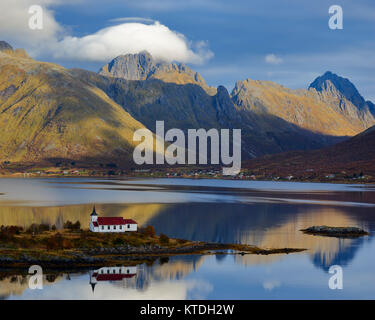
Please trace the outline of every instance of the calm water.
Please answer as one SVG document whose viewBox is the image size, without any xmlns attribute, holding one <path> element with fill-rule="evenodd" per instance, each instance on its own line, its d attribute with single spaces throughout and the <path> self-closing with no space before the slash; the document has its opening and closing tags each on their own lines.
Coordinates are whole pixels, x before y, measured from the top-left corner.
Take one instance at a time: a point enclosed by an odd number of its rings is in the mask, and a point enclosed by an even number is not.
<svg viewBox="0 0 375 320">
<path fill-rule="evenodd" d="M 205 256 L 191 255 L 174 257 L 141 264 L 133 262 L 121 266 L 124 273 L 120 274 L 119 269 L 75 270 L 61 272 L 51 271 L 46 272 L 43 290 L 29 290 L 27 270 L 14 274 L 0 268 L 0 297 L 7 299 L 340 299 L 375 299 L 375 245 L 373 236 L 375 229 L 375 188 L 369 186 L 301 183 L 171 179 L 115 180 L 81 179 L 61 179 L 0 179 L 0 225 L 21 225 L 26 227 L 32 223 L 49 223 L 61 228 L 65 220 L 80 221 L 83 226 L 88 225 L 90 212 L 95 202 L 99 214 L 106 216 L 121 216 L 134 219 L 141 225 L 153 225 L 157 232 L 180 238 L 228 243 L 247 243 L 267 248 L 280 247 L 308 248 L 305 252 L 296 254 L 260 256 L 254 255 L 215 255 Z M 314 225 L 351 226 L 361 227 L 371 232 L 371 236 L 358 239 L 340 239 L 305 235 L 299 230 Z M 343 267 L 343 290 L 331 290 L 328 285 L 329 269 L 333 264 Z M 116 276 L 107 276 L 107 271 Z"/>
</svg>

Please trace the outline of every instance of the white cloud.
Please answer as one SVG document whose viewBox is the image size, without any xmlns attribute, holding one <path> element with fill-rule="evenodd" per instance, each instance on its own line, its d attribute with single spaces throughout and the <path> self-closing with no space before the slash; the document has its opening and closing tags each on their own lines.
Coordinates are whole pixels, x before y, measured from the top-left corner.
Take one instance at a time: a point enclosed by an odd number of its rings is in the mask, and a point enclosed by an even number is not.
<svg viewBox="0 0 375 320">
<path fill-rule="evenodd" d="M 198 42 L 194 44 L 189 43 L 185 36 L 168 28 L 168 27 L 157 22 L 151 24 L 135 23 L 131 22 L 117 25 L 102 29 L 95 33 L 82 37 L 77 37 L 67 36 L 63 40 L 52 44 L 50 48 L 55 58 L 60 58 L 76 60 L 95 61 L 106 62 L 121 54 L 132 53 L 137 53 L 143 50 L 147 50 L 155 59 L 169 62 L 174 61 L 199 64 L 212 57 L 212 53 L 204 42 Z"/>
<path fill-rule="evenodd" d="M 11 43 L 9 44 L 15 43 L 27 46 L 37 46 L 41 43 L 57 37 L 62 30 L 61 26 L 55 20 L 52 10 L 48 9 L 49 6 L 60 3 L 58 0 L 16 0 L 18 1 L 10 0 L 0 0 L 0 7 L 1 16 L 0 23 L 0 38 Z M 29 20 L 31 16 L 28 11 L 31 6 L 37 4 L 43 8 L 43 29 L 39 30 L 33 30 L 29 28 Z"/>
<path fill-rule="evenodd" d="M 94 33 L 81 37 L 76 37 L 70 34 L 67 28 L 62 27 L 56 20 L 53 11 L 49 8 L 61 4 L 63 0 L 40 0 L 36 2 L 43 8 L 43 28 L 39 30 L 30 30 L 29 25 L 29 20 L 31 16 L 28 12 L 30 6 L 35 4 L 35 0 L 0 0 L 0 9 L 2 16 L 0 23 L 0 39 L 7 41 L 13 46 L 25 47 L 30 54 L 35 57 L 48 55 L 61 59 L 100 62 L 107 62 L 120 54 L 135 53 L 146 50 L 152 54 L 155 59 L 169 62 L 174 61 L 187 63 L 200 64 L 213 56 L 206 43 L 202 41 L 192 43 L 183 35 L 152 19 L 131 17 L 127 18 L 118 18 L 110 21 L 119 24 L 104 28 Z"/>
<path fill-rule="evenodd" d="M 282 63 L 283 61 L 283 59 L 279 57 L 278 57 L 274 54 L 267 54 L 265 57 L 265 62 L 269 64 L 272 64 L 277 65 Z"/>
</svg>

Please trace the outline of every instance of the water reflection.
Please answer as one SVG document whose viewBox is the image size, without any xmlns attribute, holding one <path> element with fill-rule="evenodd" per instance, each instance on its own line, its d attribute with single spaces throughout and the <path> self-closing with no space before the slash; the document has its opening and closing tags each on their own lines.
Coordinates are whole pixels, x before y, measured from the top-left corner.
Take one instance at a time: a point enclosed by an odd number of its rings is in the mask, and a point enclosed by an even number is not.
<svg viewBox="0 0 375 320">
<path fill-rule="evenodd" d="M 131 285 L 135 286 L 136 282 L 137 266 L 111 266 L 107 267 L 103 267 L 89 272 L 90 278 L 89 284 L 90 284 L 93 292 L 95 291 L 95 287 L 98 283 L 109 282 L 113 283 L 114 282 L 120 283 L 124 287 L 130 287 Z"/>
<path fill-rule="evenodd" d="M 373 233 L 375 229 L 374 200 L 374 189 L 355 186 L 315 186 L 304 185 L 304 189 L 297 190 L 289 184 L 286 189 L 280 191 L 280 183 L 266 191 L 264 185 L 257 189 L 253 186 L 230 181 L 189 181 L 185 183 L 161 180 L 134 181 L 62 180 L 27 180 L 20 190 L 24 193 L 19 194 L 15 191 L 19 186 L 21 179 L 8 185 L 13 190 L 9 192 L 0 178 L 0 192 L 6 193 L 0 199 L 0 225 L 20 225 L 26 227 L 33 223 L 47 223 L 61 228 L 66 220 L 80 221 L 82 226 L 88 226 L 92 204 L 95 203 L 103 216 L 119 216 L 134 219 L 141 225 L 153 225 L 158 233 L 164 233 L 171 237 L 222 243 L 246 243 L 265 248 L 286 247 L 307 248 L 306 252 L 290 255 L 270 255 L 266 256 L 248 255 L 184 256 L 165 258 L 149 264 L 139 264 L 120 266 L 113 269 L 104 266 L 96 270 L 53 274 L 46 277 L 46 290 L 39 293 L 31 292 L 27 286 L 27 276 L 3 274 L 0 280 L 0 296 L 4 298 L 44 298 L 50 284 L 57 288 L 63 287 L 67 291 L 59 294 L 51 289 L 58 298 L 71 298 L 94 299 L 100 298 L 153 299 L 157 298 L 180 299 L 199 297 L 225 298 L 226 294 L 219 286 L 228 285 L 233 295 L 226 298 L 236 298 L 233 292 L 237 292 L 237 298 L 250 298 L 239 277 L 251 278 L 251 283 L 246 284 L 260 297 L 271 298 L 273 293 L 283 289 L 287 280 L 293 288 L 294 281 L 313 295 L 311 288 L 314 284 L 301 283 L 300 275 L 308 273 L 307 277 L 326 283 L 324 276 L 331 265 L 338 264 L 351 271 L 361 268 L 361 277 L 367 276 L 365 284 L 366 289 L 373 279 L 371 271 L 375 266 L 373 236 L 356 239 L 341 239 L 306 235 L 299 230 L 314 225 L 357 226 Z M 108 281 L 99 276 L 104 269 L 113 277 Z M 277 270 L 277 275 L 267 277 L 270 268 Z M 122 276 L 122 271 L 135 272 L 133 276 Z M 289 294 L 285 293 L 278 298 L 287 298 Z M 260 284 L 256 274 L 263 279 Z M 44 188 L 51 189 L 44 194 Z M 91 284 L 96 288 L 93 294 Z"/>
<path fill-rule="evenodd" d="M 120 216 L 134 219 L 141 225 L 153 225 L 158 233 L 164 233 L 171 237 L 212 242 L 231 243 L 246 243 L 265 248 L 288 247 L 307 248 L 309 255 L 313 256 L 314 265 L 320 263 L 324 269 L 335 261 L 340 261 L 348 263 L 363 241 L 368 241 L 368 237 L 355 240 L 351 239 L 340 239 L 307 235 L 299 231 L 313 225 L 355 226 L 369 230 L 373 230 L 375 218 L 369 219 L 365 208 L 326 207 L 313 205 L 273 204 L 255 204 L 251 205 L 238 203 L 227 204 L 207 203 L 194 203 L 192 204 L 139 204 L 129 205 L 111 204 L 97 205 L 98 209 L 105 216 Z M 47 223 L 62 228 L 65 221 L 80 221 L 82 226 L 88 226 L 91 205 L 77 205 L 61 207 L 1 207 L 0 225 L 20 225 L 27 227 L 32 223 Z M 247 265 L 253 263 L 250 256 L 238 256 L 235 262 Z M 277 255 L 263 256 L 264 263 L 268 263 L 283 257 Z M 339 255 L 346 255 L 345 259 Z M 258 258 L 257 263 L 262 262 Z"/>
<path fill-rule="evenodd" d="M 181 256 L 164 259 L 162 258 L 153 263 L 146 263 L 123 266 L 104 266 L 96 269 L 76 271 L 45 271 L 48 273 L 43 276 L 43 290 L 31 290 L 28 285 L 30 277 L 25 270 L 13 271 L 15 270 L 2 271 L 0 275 L 0 297 L 3 299 L 26 298 L 30 296 L 34 298 L 60 299 L 64 298 L 95 299 L 114 299 L 119 298 L 118 293 L 122 291 L 121 297 L 126 296 L 131 292 L 139 296 L 144 295 L 151 299 L 166 299 L 187 298 L 189 290 L 193 296 L 198 298 L 199 292 L 207 290 L 208 288 L 204 281 L 200 283 L 196 281 L 185 281 L 184 278 L 197 271 L 204 260 L 204 256 Z M 57 289 L 52 289 L 53 295 L 45 295 L 45 291 L 50 291 L 51 284 Z M 61 290 L 62 285 L 66 290 Z"/>
</svg>

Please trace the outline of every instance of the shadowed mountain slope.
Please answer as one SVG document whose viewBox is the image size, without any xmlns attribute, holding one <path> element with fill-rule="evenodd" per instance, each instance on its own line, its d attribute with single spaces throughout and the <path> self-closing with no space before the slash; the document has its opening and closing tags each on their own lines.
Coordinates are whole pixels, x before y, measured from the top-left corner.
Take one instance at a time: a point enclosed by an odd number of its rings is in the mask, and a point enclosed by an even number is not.
<svg viewBox="0 0 375 320">
<path fill-rule="evenodd" d="M 142 81 L 135 81 L 112 77 L 101 76 L 95 73 L 78 69 L 73 69 L 70 74 L 93 86 L 97 86 L 105 92 L 135 118 L 151 130 L 155 131 L 155 120 L 164 120 L 166 130 L 173 128 L 180 128 L 186 132 L 191 128 L 202 128 L 206 129 L 215 128 L 238 128 L 242 129 L 242 144 L 243 158 L 251 158 L 265 154 L 281 152 L 288 150 L 311 149 L 332 144 L 343 139 L 340 135 L 331 135 L 312 131 L 302 128 L 275 115 L 268 113 L 259 114 L 250 110 L 241 109 L 232 100 L 228 92 L 223 86 L 219 86 L 216 95 L 210 96 L 201 86 L 194 84 L 181 85 L 173 83 L 168 83 L 155 79 L 150 79 Z"/>
<path fill-rule="evenodd" d="M 245 164 L 245 167 L 256 172 L 268 173 L 269 175 L 280 176 L 293 175 L 297 177 L 323 177 L 328 174 L 360 175 L 361 174 L 375 176 L 375 126 L 345 141 L 329 147 L 317 150 L 282 153 L 278 155 L 268 156 L 262 158 L 251 160 Z"/>
</svg>

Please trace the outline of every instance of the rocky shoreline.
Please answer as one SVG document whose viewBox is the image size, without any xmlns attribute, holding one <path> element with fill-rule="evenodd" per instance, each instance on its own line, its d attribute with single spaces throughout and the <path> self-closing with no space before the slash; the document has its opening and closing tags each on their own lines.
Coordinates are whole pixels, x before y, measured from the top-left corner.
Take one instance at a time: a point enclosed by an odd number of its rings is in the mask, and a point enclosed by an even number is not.
<svg viewBox="0 0 375 320">
<path fill-rule="evenodd" d="M 158 245 L 154 245 L 134 246 L 128 245 L 116 247 L 84 248 L 78 248 L 73 251 L 63 250 L 59 252 L 49 253 L 42 253 L 35 251 L 1 250 L 0 257 L 0 268 L 16 268 L 35 264 L 47 267 L 79 267 L 117 264 L 124 261 L 141 260 L 154 260 L 160 257 L 167 256 L 194 254 L 238 254 L 242 255 L 249 254 L 267 255 L 272 254 L 286 254 L 303 251 L 307 249 L 289 248 L 263 249 L 252 246 L 236 244 L 200 243 L 187 246 L 174 248 L 165 247 Z"/>
</svg>

